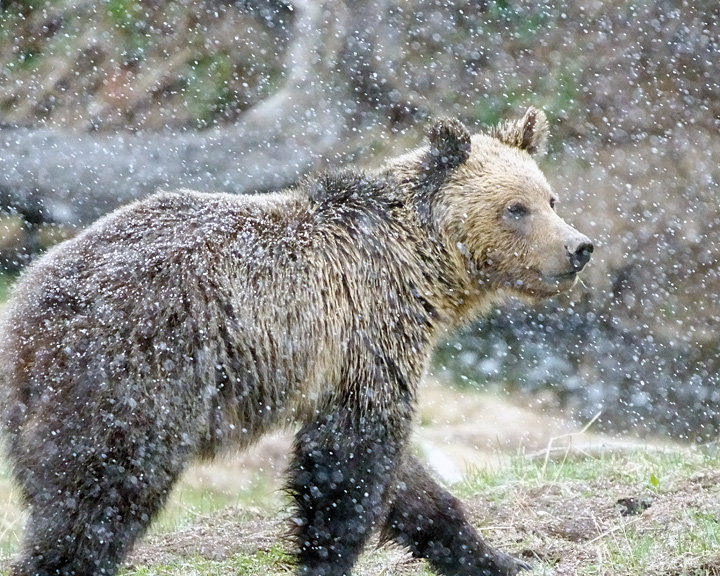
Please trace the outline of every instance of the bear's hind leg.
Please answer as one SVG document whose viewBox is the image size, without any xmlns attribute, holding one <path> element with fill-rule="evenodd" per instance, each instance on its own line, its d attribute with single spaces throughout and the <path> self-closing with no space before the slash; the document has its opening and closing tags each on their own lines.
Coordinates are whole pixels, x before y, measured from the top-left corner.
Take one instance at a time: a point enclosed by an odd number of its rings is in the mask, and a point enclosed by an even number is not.
<svg viewBox="0 0 720 576">
<path fill-rule="evenodd" d="M 118 459 L 109 455 L 108 461 L 82 466 L 72 470 L 73 478 L 60 474 L 52 481 L 42 480 L 42 489 L 33 490 L 23 546 L 20 557 L 12 571 L 12 576 L 76 576 L 113 575 L 139 535 L 141 535 L 164 504 L 169 492 L 185 465 L 185 459 L 160 462 L 142 458 L 144 465 L 140 468 L 134 467 L 129 459 L 120 464 Z"/>
<path fill-rule="evenodd" d="M 413 456 L 407 456 L 397 479 L 398 486 L 382 534 L 384 541 L 393 540 L 410 549 L 414 556 L 427 559 L 435 571 L 443 575 L 462 576 L 513 576 L 524 570 L 532 569 L 527 563 L 513 558 L 485 543 L 466 519 L 460 502 L 435 482 L 420 463 Z"/>
</svg>

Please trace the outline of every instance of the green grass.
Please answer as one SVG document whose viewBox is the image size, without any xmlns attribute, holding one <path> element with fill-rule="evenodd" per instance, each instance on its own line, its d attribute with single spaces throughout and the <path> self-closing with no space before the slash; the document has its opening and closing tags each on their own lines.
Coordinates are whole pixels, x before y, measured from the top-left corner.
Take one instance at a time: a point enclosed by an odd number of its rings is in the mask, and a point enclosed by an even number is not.
<svg viewBox="0 0 720 576">
<path fill-rule="evenodd" d="M 224 110 L 232 104 L 233 95 L 229 88 L 234 72 L 233 60 L 228 54 L 220 54 L 208 56 L 193 61 L 188 74 L 186 91 L 188 106 L 199 123 L 207 122 L 220 111 Z"/>
<path fill-rule="evenodd" d="M 631 524 L 606 536 L 602 554 L 603 562 L 586 566 L 578 572 L 579 576 L 588 576 L 604 574 L 643 574 L 654 573 L 653 568 L 658 558 L 669 557 L 678 559 L 713 558 L 720 548 L 720 526 L 717 517 L 691 510 L 684 514 L 688 522 L 664 527 L 658 526 L 649 532 L 642 532 Z M 690 565 L 679 568 L 678 574 L 688 574 L 709 575 L 718 573 L 702 568 L 702 562 L 690 561 Z"/>
<path fill-rule="evenodd" d="M 254 482 L 251 486 L 240 488 L 236 491 L 199 486 L 187 480 L 181 482 L 173 491 L 167 504 L 153 524 L 152 528 L 153 532 L 171 532 L 185 527 L 191 524 L 199 518 L 211 515 L 215 512 L 231 506 L 238 508 L 238 521 L 247 520 L 248 514 L 243 514 L 243 506 L 254 514 L 258 512 L 271 513 L 278 508 L 282 499 L 282 493 L 273 489 L 268 489 L 263 481 Z"/>
<path fill-rule="evenodd" d="M 720 467 L 720 460 L 715 452 L 703 449 L 668 449 L 664 450 L 648 449 L 617 451 L 600 450 L 596 453 L 559 452 L 551 456 L 513 457 L 497 471 L 474 470 L 455 491 L 465 499 L 476 498 L 480 495 L 490 503 L 505 508 L 529 506 L 531 518 L 522 523 L 528 530 L 519 547 L 534 551 L 543 561 L 536 563 L 535 573 L 552 574 L 558 558 L 544 559 L 543 550 L 565 550 L 565 562 L 575 554 L 578 560 L 571 568 L 572 573 L 582 576 L 613 574 L 632 576 L 651 574 L 717 574 L 713 563 L 720 559 L 720 490 L 716 481 Z M 639 498 L 649 503 L 649 509 L 635 515 L 622 516 L 617 501 L 626 497 Z M 577 541 L 569 542 L 557 526 L 583 526 Z M 488 535 L 492 539 L 493 530 L 489 528 Z"/>
<path fill-rule="evenodd" d="M 158 532 L 171 532 L 182 528 L 190 524 L 199 517 L 206 516 L 229 506 L 237 505 L 244 501 L 252 502 L 252 498 L 242 493 L 232 494 L 183 485 L 173 491 L 168 503 L 153 524 L 153 531 Z"/>
<path fill-rule="evenodd" d="M 293 574 L 291 560 L 280 545 L 275 545 L 266 551 L 261 550 L 254 554 L 237 554 L 226 560 L 210 560 L 198 556 L 187 558 L 177 562 L 155 565 L 151 567 L 140 567 L 136 569 L 127 569 L 120 572 L 121 576 L 167 576 L 181 574 L 191 574 L 214 575 L 237 574 L 244 576 L 266 576 L 271 572 L 275 574 Z"/>
<path fill-rule="evenodd" d="M 7 299 L 12 288 L 12 287 L 17 279 L 16 275 L 0 273 L 0 304 L 5 302 Z"/>
<path fill-rule="evenodd" d="M 466 480 L 457 487 L 469 496 L 480 491 L 504 486 L 509 488 L 517 484 L 534 485 L 556 484 L 573 481 L 592 481 L 597 479 L 645 488 L 656 493 L 668 492 L 678 482 L 702 471 L 720 470 L 720 455 L 702 447 L 684 450 L 672 448 L 660 449 L 648 447 L 622 451 L 616 451 L 599 448 L 596 452 L 581 452 L 562 448 L 558 450 L 532 456 L 518 455 L 511 457 L 506 465 L 497 470 L 471 470 Z"/>
<path fill-rule="evenodd" d="M 0 462 L 0 559 L 8 556 L 17 549 L 22 527 L 22 518 L 20 504 L 18 496 L 14 489 L 12 480 L 7 466 Z"/>
</svg>

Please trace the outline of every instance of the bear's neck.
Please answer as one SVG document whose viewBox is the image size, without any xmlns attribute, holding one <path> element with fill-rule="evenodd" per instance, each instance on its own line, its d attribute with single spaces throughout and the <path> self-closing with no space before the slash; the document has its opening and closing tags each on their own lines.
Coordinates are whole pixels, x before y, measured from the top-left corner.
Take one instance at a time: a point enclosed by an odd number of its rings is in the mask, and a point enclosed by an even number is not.
<svg viewBox="0 0 720 576">
<path fill-rule="evenodd" d="M 482 275 L 475 269 L 472 261 L 448 236 L 440 226 L 439 207 L 434 205 L 428 195 L 429 191 L 417 185 L 417 176 L 394 181 L 390 188 L 398 197 L 398 201 L 406 208 L 402 221 L 408 223 L 415 242 L 416 261 L 420 269 L 416 272 L 422 279 L 422 290 L 429 303 L 442 314 L 442 334 L 455 329 L 487 313 L 496 305 L 506 299 L 506 295 L 493 287 L 488 283 L 480 281 Z"/>
</svg>

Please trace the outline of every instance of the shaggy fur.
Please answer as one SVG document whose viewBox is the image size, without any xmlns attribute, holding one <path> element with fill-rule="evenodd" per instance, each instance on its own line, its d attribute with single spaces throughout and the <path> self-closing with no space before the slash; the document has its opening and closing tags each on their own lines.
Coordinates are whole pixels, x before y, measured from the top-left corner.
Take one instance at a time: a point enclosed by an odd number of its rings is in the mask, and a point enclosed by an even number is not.
<svg viewBox="0 0 720 576">
<path fill-rule="evenodd" d="M 355 171 L 310 177 L 294 190 L 257 197 L 190 192 L 162 193 L 113 212 L 75 238 L 60 245 L 29 268 L 17 287 L 2 322 L 0 381 L 3 430 L 13 472 L 30 515 L 23 547 L 13 571 L 14 576 L 114 574 L 131 546 L 161 508 L 171 488 L 192 457 L 210 457 L 226 449 L 246 447 L 271 428 L 299 424 L 288 486 L 297 506 L 293 520 L 299 574 L 346 576 L 374 529 L 426 559 L 442 574 L 515 574 L 526 565 L 488 547 L 465 519 L 459 502 L 437 485 L 408 451 L 408 440 L 418 385 L 433 346 L 452 329 L 511 294 L 540 299 L 571 287 L 593 246 L 552 211 L 552 192 L 528 152 L 543 148 L 547 128 L 543 113 L 531 108 L 522 120 L 496 129 L 495 136 L 473 136 L 457 121 L 440 121 L 429 132 L 429 146 L 393 161 L 376 173 L 364 175 Z"/>
</svg>

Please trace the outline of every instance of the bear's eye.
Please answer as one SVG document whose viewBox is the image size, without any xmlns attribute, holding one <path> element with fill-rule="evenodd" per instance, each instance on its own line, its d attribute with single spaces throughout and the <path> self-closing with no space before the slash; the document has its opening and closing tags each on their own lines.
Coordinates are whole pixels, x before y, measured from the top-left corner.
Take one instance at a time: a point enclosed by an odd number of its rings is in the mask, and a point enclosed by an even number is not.
<svg viewBox="0 0 720 576">
<path fill-rule="evenodd" d="M 551 198 L 550 201 L 550 206 L 552 210 L 555 210 L 556 204 L 556 200 L 555 198 Z"/>
<path fill-rule="evenodd" d="M 524 204 L 520 203 L 515 203 L 509 206 L 508 206 L 507 210 L 510 215 L 515 218 L 519 218 L 524 216 L 528 214 L 528 209 Z"/>
</svg>

